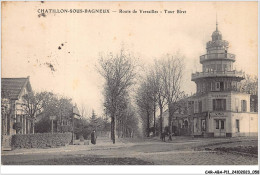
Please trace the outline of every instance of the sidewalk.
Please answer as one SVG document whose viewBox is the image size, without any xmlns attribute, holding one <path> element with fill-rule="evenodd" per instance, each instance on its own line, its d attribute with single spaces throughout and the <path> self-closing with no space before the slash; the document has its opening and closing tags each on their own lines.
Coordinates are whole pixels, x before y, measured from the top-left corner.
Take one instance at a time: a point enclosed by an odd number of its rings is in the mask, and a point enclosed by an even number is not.
<svg viewBox="0 0 260 175">
<path fill-rule="evenodd" d="M 247 140 L 258 140 L 258 138 L 257 136 L 247 137 L 205 137 L 195 138 L 191 136 L 173 136 L 171 141 L 168 140 L 168 137 L 165 139 L 167 143 L 173 143 L 190 142 L 237 142 Z M 160 141 L 162 140 L 158 137 L 152 137 L 148 138 L 145 138 L 146 141 Z"/>
<path fill-rule="evenodd" d="M 51 153 L 68 152 L 79 151 L 98 150 L 102 150 L 113 149 L 123 147 L 128 147 L 134 145 L 134 143 L 123 143 L 119 141 L 114 144 L 111 141 L 109 142 L 106 140 L 101 139 L 100 141 L 99 139 L 96 145 L 94 145 L 90 143 L 89 145 L 70 145 L 61 147 L 53 148 L 40 148 L 24 149 L 26 148 L 20 149 L 16 149 L 9 151 L 3 151 L 2 150 L 1 155 L 5 156 L 6 155 L 27 155 L 32 154 Z"/>
<path fill-rule="evenodd" d="M 136 145 L 144 145 L 163 144 L 161 145 L 168 144 L 183 145 L 183 146 L 187 144 L 191 144 L 195 147 L 219 145 L 219 144 L 230 143 L 235 142 L 233 143 L 249 140 L 256 140 L 259 138 L 255 137 L 246 137 L 224 138 L 196 138 L 181 136 L 175 136 L 172 141 L 170 141 L 162 142 L 159 137 L 154 137 L 142 139 L 120 139 L 122 138 L 116 139 L 116 144 L 113 144 L 111 140 L 107 138 L 101 138 L 97 140 L 97 144 L 92 146 L 91 142 L 89 145 L 70 145 L 62 147 L 54 148 L 43 148 L 21 149 L 17 149 L 10 151 L 2 151 L 2 156 L 9 155 L 28 155 L 32 154 L 51 153 L 60 153 L 64 152 L 83 151 L 102 150 L 117 149 L 115 148 L 130 147 Z"/>
</svg>

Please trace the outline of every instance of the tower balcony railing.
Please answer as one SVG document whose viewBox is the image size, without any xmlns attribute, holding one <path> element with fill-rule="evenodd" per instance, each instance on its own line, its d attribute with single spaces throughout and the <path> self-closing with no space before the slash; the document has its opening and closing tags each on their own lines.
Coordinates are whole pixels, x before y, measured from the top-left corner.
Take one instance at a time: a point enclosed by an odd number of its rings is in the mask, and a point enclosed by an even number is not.
<svg viewBox="0 0 260 175">
<path fill-rule="evenodd" d="M 199 78 L 214 77 L 235 77 L 244 79 L 245 77 L 245 73 L 242 71 L 232 70 L 234 71 L 214 71 L 204 72 L 200 72 L 192 73 L 192 75 L 191 79 L 194 80 Z"/>
<path fill-rule="evenodd" d="M 207 60 L 214 59 L 229 59 L 233 61 L 235 61 L 235 54 L 227 53 L 210 53 L 212 54 L 207 54 L 200 56 L 200 61 L 201 63 Z"/>
</svg>

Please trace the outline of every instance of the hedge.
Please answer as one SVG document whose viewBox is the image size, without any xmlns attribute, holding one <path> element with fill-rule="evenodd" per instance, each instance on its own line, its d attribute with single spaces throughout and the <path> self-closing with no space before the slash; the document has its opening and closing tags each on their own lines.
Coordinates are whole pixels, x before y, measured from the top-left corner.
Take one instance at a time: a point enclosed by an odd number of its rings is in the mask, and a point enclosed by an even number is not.
<svg viewBox="0 0 260 175">
<path fill-rule="evenodd" d="M 15 135 L 12 136 L 12 140 L 11 145 L 12 143 L 12 148 L 40 148 L 55 147 L 64 146 L 70 143 L 72 139 L 72 134 L 71 132 L 67 132 L 65 133 L 52 133 L 54 134 L 48 133 L 43 133 L 29 134 L 23 135 L 19 134 Z"/>
</svg>

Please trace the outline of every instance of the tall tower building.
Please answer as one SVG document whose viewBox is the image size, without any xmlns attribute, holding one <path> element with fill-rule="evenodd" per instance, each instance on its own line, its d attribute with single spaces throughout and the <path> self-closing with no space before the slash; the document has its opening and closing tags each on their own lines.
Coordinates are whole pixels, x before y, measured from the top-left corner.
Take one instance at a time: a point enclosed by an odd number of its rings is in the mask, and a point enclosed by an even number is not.
<svg viewBox="0 0 260 175">
<path fill-rule="evenodd" d="M 233 65 L 236 60 L 236 56 L 233 54 L 228 52 L 229 42 L 222 39 L 222 35 L 218 28 L 218 23 L 216 23 L 216 29 L 212 34 L 212 40 L 207 42 L 206 47 L 206 54 L 200 56 L 200 62 L 202 65 L 202 72 L 197 72 L 193 74 L 191 80 L 196 83 L 196 94 L 194 98 L 194 106 L 193 129 L 194 136 L 198 135 L 219 137 L 249 135 L 256 132 L 257 125 L 253 127 L 252 122 L 257 123 L 257 115 L 250 114 L 250 94 L 242 93 L 240 89 L 240 81 L 244 79 L 244 72 L 235 70 Z"/>
<path fill-rule="evenodd" d="M 244 74 L 242 71 L 238 71 L 234 70 L 233 65 L 235 61 L 235 55 L 231 53 L 228 53 L 229 42 L 222 39 L 222 35 L 218 28 L 218 24 L 216 24 L 216 31 L 213 32 L 212 37 L 212 41 L 207 42 L 206 48 L 207 52 L 205 55 L 200 56 L 200 62 L 202 65 L 202 72 L 198 72 L 192 75 L 192 81 L 196 82 L 197 88 L 197 94 L 201 93 L 212 92 L 221 91 L 219 92 L 226 91 L 237 91 L 239 87 L 239 82 L 244 79 Z"/>
</svg>

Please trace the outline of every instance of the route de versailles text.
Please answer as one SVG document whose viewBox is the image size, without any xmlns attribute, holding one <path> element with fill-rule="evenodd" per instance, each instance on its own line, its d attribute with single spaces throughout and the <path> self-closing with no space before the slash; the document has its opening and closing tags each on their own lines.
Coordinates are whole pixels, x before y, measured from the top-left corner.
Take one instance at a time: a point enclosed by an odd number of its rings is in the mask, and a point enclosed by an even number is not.
<svg viewBox="0 0 260 175">
<path fill-rule="evenodd" d="M 180 9 L 176 10 L 164 10 L 160 11 L 156 10 L 140 10 L 136 11 L 138 10 L 134 10 L 130 11 L 132 10 L 127 10 L 119 9 L 119 13 L 139 13 L 137 12 L 142 13 L 186 13 L 186 11 L 184 10 L 178 10 Z"/>
</svg>

